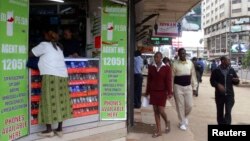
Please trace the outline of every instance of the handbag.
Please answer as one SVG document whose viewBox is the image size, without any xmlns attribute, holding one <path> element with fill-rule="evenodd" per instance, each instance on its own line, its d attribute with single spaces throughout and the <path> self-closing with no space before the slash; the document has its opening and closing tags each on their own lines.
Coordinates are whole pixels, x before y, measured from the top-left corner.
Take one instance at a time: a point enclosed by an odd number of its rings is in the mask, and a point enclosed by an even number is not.
<svg viewBox="0 0 250 141">
<path fill-rule="evenodd" d="M 38 70 L 38 67 L 39 57 L 29 57 L 27 61 L 26 66 L 29 68 Z"/>
<path fill-rule="evenodd" d="M 142 107 L 148 107 L 149 105 L 149 101 L 148 97 L 144 96 L 142 98 Z"/>
</svg>

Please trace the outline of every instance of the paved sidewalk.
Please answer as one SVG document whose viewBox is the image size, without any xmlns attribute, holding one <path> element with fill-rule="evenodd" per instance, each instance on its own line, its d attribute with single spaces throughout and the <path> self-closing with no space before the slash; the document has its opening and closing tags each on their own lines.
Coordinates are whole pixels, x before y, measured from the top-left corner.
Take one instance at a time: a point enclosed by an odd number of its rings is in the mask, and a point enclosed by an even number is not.
<svg viewBox="0 0 250 141">
<path fill-rule="evenodd" d="M 153 130 L 154 128 L 155 130 L 155 121 L 153 112 L 153 108 L 154 107 L 150 106 L 146 108 L 136 109 L 134 111 L 134 117 L 135 123 L 131 130 L 128 134 L 127 137 L 127 141 L 161 141 L 165 140 L 170 141 L 184 141 L 182 140 L 189 141 L 195 141 L 193 133 L 192 133 L 189 128 L 187 131 L 183 131 L 179 129 L 178 124 L 179 126 L 179 122 L 177 114 L 175 105 L 174 98 L 171 98 L 171 99 L 167 101 L 166 109 L 165 109 L 167 116 L 170 121 L 171 127 L 171 131 L 167 134 L 164 132 L 165 126 L 164 122 L 162 118 L 161 119 L 162 136 L 160 136 L 156 138 L 152 138 Z M 146 89 L 147 78 L 146 75 L 147 73 L 147 69 L 144 69 L 143 73 L 145 76 L 144 76 L 142 92 L 144 96 Z"/>
<path fill-rule="evenodd" d="M 193 133 L 188 129 L 187 131 L 183 131 L 179 129 L 178 125 L 179 123 L 175 107 L 174 101 L 173 97 L 170 101 L 167 101 L 166 112 L 171 124 L 171 130 L 168 134 L 164 132 L 165 126 L 164 121 L 161 119 L 162 136 L 160 136 L 156 138 L 152 138 L 153 130 L 155 127 L 155 122 L 153 112 L 153 108 L 150 106 L 146 108 L 137 109 L 133 110 L 135 111 L 135 124 L 133 128 L 132 126 L 131 132 L 128 133 L 127 137 L 127 141 L 161 141 L 165 140 L 170 141 L 184 141 L 182 140 L 189 141 L 195 141 Z"/>
</svg>

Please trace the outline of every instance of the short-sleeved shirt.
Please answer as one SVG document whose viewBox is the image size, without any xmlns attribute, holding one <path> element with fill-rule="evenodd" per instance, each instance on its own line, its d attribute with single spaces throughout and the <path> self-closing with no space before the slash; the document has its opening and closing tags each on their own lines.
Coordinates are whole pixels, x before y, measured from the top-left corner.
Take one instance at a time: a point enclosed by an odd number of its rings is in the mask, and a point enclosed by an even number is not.
<svg viewBox="0 0 250 141">
<path fill-rule="evenodd" d="M 138 57 L 134 57 L 134 73 L 137 74 L 142 74 L 143 62 L 143 58 L 142 60 L 141 56 L 136 56 Z"/>
<path fill-rule="evenodd" d="M 36 46 L 32 49 L 33 54 L 37 57 L 40 57 L 38 64 L 38 66 L 41 75 L 51 75 L 63 77 L 68 77 L 66 65 L 64 59 L 63 51 L 58 47 L 57 46 L 57 50 L 54 48 L 51 42 L 42 42 Z"/>
</svg>

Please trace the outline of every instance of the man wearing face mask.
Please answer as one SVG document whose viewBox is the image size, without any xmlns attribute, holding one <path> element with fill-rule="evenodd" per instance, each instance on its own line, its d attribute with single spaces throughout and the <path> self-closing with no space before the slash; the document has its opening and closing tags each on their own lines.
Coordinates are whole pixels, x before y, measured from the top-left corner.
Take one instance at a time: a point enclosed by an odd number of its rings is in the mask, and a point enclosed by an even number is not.
<svg viewBox="0 0 250 141">
<path fill-rule="evenodd" d="M 188 117 L 191 112 L 193 103 L 193 95 L 196 95 L 197 91 L 196 91 L 198 83 L 197 82 L 196 74 L 195 69 L 193 64 L 190 60 L 186 60 L 186 50 L 183 48 L 179 48 L 178 53 L 179 59 L 174 62 L 173 65 L 172 69 L 173 73 L 173 80 L 174 96 L 176 104 L 177 111 L 179 120 L 180 120 L 179 128 L 184 131 L 187 130 L 188 122 Z"/>
<path fill-rule="evenodd" d="M 222 56 L 220 59 L 221 61 L 221 65 L 215 69 L 212 73 L 210 78 L 210 82 L 213 87 L 215 87 L 215 100 L 217 111 L 217 122 L 219 125 L 224 124 L 230 125 L 231 123 L 231 111 L 234 104 L 234 94 L 233 85 L 238 85 L 239 83 L 239 78 L 236 73 L 234 69 L 230 67 L 230 61 L 226 56 Z M 225 107 L 225 115 L 224 112 L 224 105 Z"/>
</svg>

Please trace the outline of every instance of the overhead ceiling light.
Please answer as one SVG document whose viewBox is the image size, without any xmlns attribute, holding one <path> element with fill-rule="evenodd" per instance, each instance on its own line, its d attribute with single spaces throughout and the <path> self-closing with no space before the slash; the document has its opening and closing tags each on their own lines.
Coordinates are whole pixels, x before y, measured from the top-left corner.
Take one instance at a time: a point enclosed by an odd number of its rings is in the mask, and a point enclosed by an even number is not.
<svg viewBox="0 0 250 141">
<path fill-rule="evenodd" d="M 124 1 L 120 0 L 109 0 L 112 2 L 123 5 L 127 5 L 128 4 Z"/>
<path fill-rule="evenodd" d="M 60 11 L 61 15 L 62 14 L 72 9 L 73 8 L 69 7 L 67 8 L 66 8 Z"/>
<path fill-rule="evenodd" d="M 64 0 L 48 0 L 51 1 L 57 2 L 64 3 Z"/>
</svg>

